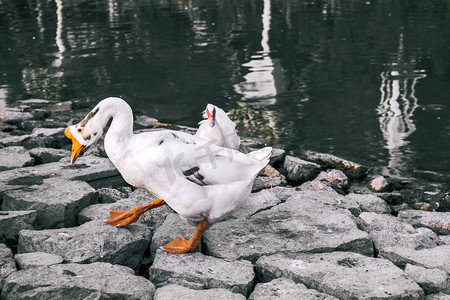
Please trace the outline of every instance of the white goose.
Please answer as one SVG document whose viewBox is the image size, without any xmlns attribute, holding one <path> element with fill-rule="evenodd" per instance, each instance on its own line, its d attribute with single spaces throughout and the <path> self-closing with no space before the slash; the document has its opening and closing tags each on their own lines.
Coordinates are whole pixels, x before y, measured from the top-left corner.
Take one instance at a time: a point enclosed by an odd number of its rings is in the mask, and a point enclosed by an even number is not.
<svg viewBox="0 0 450 300">
<path fill-rule="evenodd" d="M 235 130 L 236 125 L 228 116 L 223 110 L 216 106 L 209 103 L 203 113 L 203 118 L 206 119 L 199 122 L 199 127 L 195 135 L 213 143 L 219 146 L 234 149 L 239 149 L 240 143 L 240 139 Z"/>
<path fill-rule="evenodd" d="M 181 236 L 161 248 L 170 253 L 185 253 L 195 250 L 207 224 L 224 218 L 244 203 L 250 194 L 253 182 L 259 171 L 267 165 L 271 151 L 270 146 L 246 155 L 234 150 L 220 147 L 198 137 L 178 131 L 166 130 L 137 134 L 133 134 L 133 115 L 130 106 L 121 98 L 106 98 L 97 104 L 94 108 L 81 122 L 66 129 L 64 134 L 73 141 L 71 159 L 72 165 L 84 149 L 97 141 L 102 134 L 107 122 L 113 118 L 104 140 L 105 150 L 108 156 L 126 181 L 133 186 L 146 189 L 156 194 L 159 198 L 149 204 L 137 206 L 128 211 L 110 211 L 111 219 L 104 222 L 121 227 L 134 222 L 148 210 L 166 203 L 182 217 L 192 224 L 197 225 L 196 233 L 188 240 Z"/>
</svg>

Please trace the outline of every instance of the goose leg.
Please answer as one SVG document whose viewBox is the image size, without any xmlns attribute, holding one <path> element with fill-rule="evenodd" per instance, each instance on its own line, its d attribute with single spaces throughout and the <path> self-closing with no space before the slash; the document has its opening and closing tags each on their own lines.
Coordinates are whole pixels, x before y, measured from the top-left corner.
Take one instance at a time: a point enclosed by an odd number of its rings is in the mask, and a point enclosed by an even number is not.
<svg viewBox="0 0 450 300">
<path fill-rule="evenodd" d="M 126 225 L 130 224 L 136 221 L 140 217 L 145 218 L 143 214 L 148 210 L 158 207 L 166 203 L 164 200 L 157 198 L 152 202 L 148 204 L 140 205 L 135 207 L 130 210 L 123 211 L 117 210 L 110 210 L 110 219 L 103 221 L 109 225 L 114 225 L 118 227 L 122 227 Z"/>
<path fill-rule="evenodd" d="M 198 223 L 196 231 L 192 237 L 188 240 L 182 236 L 180 236 L 161 248 L 163 250 L 170 253 L 182 253 L 193 252 L 197 247 L 201 237 L 205 230 L 207 225 L 207 220 L 205 219 Z"/>
</svg>

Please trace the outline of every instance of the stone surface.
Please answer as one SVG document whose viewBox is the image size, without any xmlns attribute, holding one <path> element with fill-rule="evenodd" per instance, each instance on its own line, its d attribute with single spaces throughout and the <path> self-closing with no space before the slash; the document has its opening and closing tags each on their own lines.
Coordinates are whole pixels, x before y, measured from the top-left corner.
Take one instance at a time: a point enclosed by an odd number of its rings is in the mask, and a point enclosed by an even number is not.
<svg viewBox="0 0 450 300">
<path fill-rule="evenodd" d="M 157 289 L 155 293 L 154 300 L 171 300 L 175 299 L 196 300 L 208 300 L 212 299 L 217 300 L 244 300 L 247 298 L 241 294 L 235 293 L 222 288 L 215 288 L 204 290 L 200 290 L 190 289 L 186 287 L 179 285 L 174 284 L 170 284 Z"/>
<path fill-rule="evenodd" d="M 336 300 L 339 299 L 333 296 L 318 292 L 317 290 L 312 289 L 308 289 L 305 285 L 298 283 L 286 278 L 278 278 L 266 283 L 258 283 L 249 298 L 249 300 L 295 300 L 299 299 L 306 300 Z"/>
<path fill-rule="evenodd" d="M 392 186 L 389 180 L 383 176 L 378 176 L 373 179 L 369 183 L 372 190 L 373 190 L 376 192 L 384 193 L 386 192 L 390 192 L 392 188 Z"/>
<path fill-rule="evenodd" d="M 48 266 L 62 263 L 64 260 L 62 256 L 54 254 L 42 252 L 34 252 L 30 253 L 16 254 L 14 258 L 19 269 L 27 269 L 37 267 Z"/>
<path fill-rule="evenodd" d="M 286 185 L 287 183 L 283 175 L 277 177 L 263 176 L 259 176 L 256 178 L 252 187 L 252 192 L 261 191 L 259 190 L 266 189 L 270 189 L 274 187 Z"/>
<path fill-rule="evenodd" d="M 228 218 L 234 218 L 241 219 L 250 217 L 258 213 L 258 212 L 266 210 L 278 205 L 284 201 L 281 196 L 277 195 L 285 189 L 277 187 L 273 189 L 267 190 L 263 190 L 255 193 L 251 193 L 245 203 Z"/>
<path fill-rule="evenodd" d="M 446 235 L 450 235 L 450 212 L 433 212 L 418 210 L 405 210 L 399 212 L 398 217 L 404 220 L 410 224 L 415 227 L 425 227 L 430 229 L 440 234 Z"/>
<path fill-rule="evenodd" d="M 0 171 L 4 171 L 9 169 L 25 167 L 30 166 L 34 166 L 35 160 L 28 152 L 24 147 L 20 146 L 11 146 L 4 148 L 0 148 Z"/>
<path fill-rule="evenodd" d="M 194 253 L 175 255 L 158 250 L 153 264 L 149 269 L 149 280 L 153 282 L 157 288 L 170 284 L 177 284 L 194 289 L 200 289 L 223 288 L 235 293 L 239 293 L 245 296 L 249 295 L 253 285 L 254 277 L 253 265 L 248 261 L 243 260 L 237 261 L 232 261 L 224 260 L 204 255 L 198 252 Z"/>
<path fill-rule="evenodd" d="M 407 264 L 404 270 L 407 276 L 416 282 L 423 289 L 426 294 L 432 294 L 442 292 L 446 293 L 450 293 L 450 278 L 447 272 L 443 270 L 437 269 L 429 269 L 418 266 Z"/>
<path fill-rule="evenodd" d="M 362 222 L 364 229 L 369 232 L 372 231 L 390 230 L 388 231 L 407 233 L 412 233 L 416 232 L 415 228 L 398 217 L 386 214 L 381 214 L 370 212 L 362 212 L 358 217 L 364 222 Z"/>
<path fill-rule="evenodd" d="M 398 266 L 404 268 L 407 263 L 422 266 L 428 268 L 438 268 L 449 272 L 450 268 L 449 260 L 450 246 L 448 245 L 438 245 L 439 241 L 437 237 L 430 234 L 435 234 L 424 228 L 420 228 L 423 230 L 418 229 L 418 234 L 394 234 L 388 231 L 372 232 L 371 235 L 374 241 L 374 245 L 378 252 L 380 257 L 386 258 L 390 260 Z"/>
<path fill-rule="evenodd" d="M 272 148 L 271 156 L 268 164 L 276 168 L 280 166 L 281 166 L 285 157 L 286 153 L 284 149 L 274 148 Z"/>
<path fill-rule="evenodd" d="M 37 215 L 35 225 L 35 229 L 44 229 L 77 226 L 77 214 L 83 208 L 97 202 L 97 195 L 94 189 L 86 182 L 65 180 L 61 178 L 50 178 L 44 179 L 42 184 L 31 186 L 25 189 L 9 191 L 4 194 L 3 201 L 2 210 L 28 210 L 32 209 L 37 211 Z"/>
<path fill-rule="evenodd" d="M 299 186 L 299 189 L 303 191 L 330 191 L 334 189 L 329 185 L 321 181 L 317 180 L 311 180 L 313 181 L 309 181 L 305 182 Z"/>
<path fill-rule="evenodd" d="M 41 184 L 44 179 L 61 177 L 70 180 L 79 180 L 89 182 L 91 185 L 95 182 L 106 180 L 108 185 L 113 178 L 121 177 L 118 171 L 109 159 L 92 156 L 85 156 L 77 159 L 76 164 L 70 165 L 70 156 L 58 162 L 43 164 L 35 166 L 9 170 L 0 172 L 0 178 L 3 178 L 0 182 L 0 197 L 6 191 L 24 188 L 34 184 Z"/>
<path fill-rule="evenodd" d="M 70 151 L 68 150 L 63 149 L 45 148 L 34 148 L 29 151 L 30 156 L 34 158 L 35 160 L 35 164 L 45 164 L 53 162 L 56 162 L 65 157 L 70 157 Z"/>
<path fill-rule="evenodd" d="M 151 282 L 142 277 L 134 275 L 133 270 L 127 267 L 98 262 L 90 264 L 59 264 L 46 267 L 33 268 L 19 271 L 9 276 L 5 282 L 4 288 L 2 292 L 2 299 L 117 299 L 153 299 L 155 288 Z"/>
<path fill-rule="evenodd" d="M 2 288 L 5 278 L 6 278 L 12 273 L 17 271 L 16 266 L 11 250 L 4 244 L 0 244 L 0 290 L 1 292 Z"/>
<path fill-rule="evenodd" d="M 0 211 L 0 242 L 6 242 L 17 243 L 18 239 L 18 234 L 20 230 L 25 229 L 33 229 L 33 224 L 36 219 L 37 213 L 34 209 L 30 211 Z"/>
<path fill-rule="evenodd" d="M 329 170 L 320 172 L 318 176 L 314 179 L 323 182 L 331 187 L 337 192 L 343 195 L 347 194 L 350 186 L 350 183 L 348 177 L 340 170 L 333 169 Z"/>
<path fill-rule="evenodd" d="M 327 169 L 335 169 L 343 171 L 349 178 L 358 178 L 366 176 L 368 169 L 367 167 L 358 164 L 338 157 L 330 154 L 314 152 L 315 151 L 306 151 L 305 154 L 306 160 L 319 164 L 322 168 Z"/>
<path fill-rule="evenodd" d="M 110 218 L 109 211 L 112 210 L 129 210 L 138 205 L 146 204 L 154 200 L 148 197 L 136 197 L 135 192 L 131 194 L 130 198 L 126 198 L 113 203 L 104 203 L 91 205 L 81 210 L 78 214 L 78 222 L 81 224 L 95 220 L 105 220 Z M 154 232 L 164 222 L 166 217 L 174 211 L 167 205 L 163 205 L 163 206 L 150 210 L 144 213 L 145 220 L 141 218 L 134 224 L 140 224 L 142 223 L 149 227 Z M 147 191 L 145 195 L 151 195 Z"/>
<path fill-rule="evenodd" d="M 62 256 L 65 262 L 90 263 L 99 261 L 128 266 L 135 269 L 139 264 L 148 245 L 151 237 L 151 232 L 149 228 L 142 224 L 134 224 L 120 228 L 104 224 L 102 221 L 92 221 L 77 227 L 35 231 L 37 230 L 22 230 L 19 235 L 18 253 L 41 252 L 53 253 Z"/>
<path fill-rule="evenodd" d="M 256 262 L 256 270 L 258 278 L 265 282 L 276 278 L 285 277 L 323 293 L 329 294 L 341 299 L 421 299 L 425 296 L 423 290 L 413 281 L 405 276 L 404 272 L 387 260 L 367 257 L 356 253 L 344 252 L 336 252 L 332 253 L 284 255 L 278 254 L 262 257 Z"/>
<path fill-rule="evenodd" d="M 368 212 L 373 212 L 381 214 L 390 214 L 391 210 L 384 200 L 374 195 L 370 194 L 359 194 L 351 193 L 346 196 L 347 198 L 352 200 L 359 204 L 361 211 Z"/>
<path fill-rule="evenodd" d="M 425 300 L 450 300 L 450 294 L 438 293 L 440 294 L 435 294 L 426 296 Z"/>
<path fill-rule="evenodd" d="M 110 188 L 101 188 L 97 190 L 98 193 L 99 203 L 114 203 L 122 199 L 127 198 L 128 198 L 128 194 L 127 194 L 116 189 Z"/>
<path fill-rule="evenodd" d="M 368 237 L 367 233 L 358 229 L 351 213 L 346 209 L 336 207 L 339 197 L 346 198 L 334 192 L 298 192 L 292 195 L 284 202 L 271 208 L 260 211 L 249 217 L 237 219 L 230 219 L 214 224 L 206 230 L 203 236 L 203 242 L 206 247 L 206 253 L 215 257 L 235 259 L 244 259 L 255 261 L 261 256 L 282 252 L 286 253 L 313 252 L 328 252 L 338 250 L 342 251 L 349 250 L 373 256 L 372 242 Z"/>
<path fill-rule="evenodd" d="M 300 159 L 300 158 L 288 155 L 285 158 L 283 166 L 283 171 L 288 181 L 299 184 L 313 179 L 320 173 L 321 169 L 319 165 Z"/>
</svg>

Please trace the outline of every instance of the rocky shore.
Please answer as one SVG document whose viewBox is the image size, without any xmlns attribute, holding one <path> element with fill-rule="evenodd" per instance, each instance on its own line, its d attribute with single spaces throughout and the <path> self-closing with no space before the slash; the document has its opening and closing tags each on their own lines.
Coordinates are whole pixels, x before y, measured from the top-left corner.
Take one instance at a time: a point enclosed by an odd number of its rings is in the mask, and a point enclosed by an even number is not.
<svg viewBox="0 0 450 300">
<path fill-rule="evenodd" d="M 308 151 L 300 157 L 291 156 L 281 149 L 274 149 L 269 166 L 260 172 L 246 205 L 224 221 L 211 225 L 205 232 L 199 249 L 194 253 L 178 255 L 163 252 L 158 248 L 180 235 L 190 237 L 196 228 L 185 223 L 166 205 L 146 213 L 146 218 L 126 227 L 118 228 L 104 224 L 110 209 L 127 209 L 154 200 L 153 194 L 128 186 L 103 152 L 101 144 L 80 157 L 75 165 L 70 164 L 70 142 L 64 135 L 64 129 L 73 122 L 79 121 L 93 105 L 68 102 L 54 105 L 45 101 L 26 101 L 20 109 L 0 111 L 0 299 L 231 299 L 450 299 L 450 192 L 408 180 L 384 177 L 372 173 L 370 168 L 332 155 Z M 139 116 L 134 127 L 138 130 L 164 130 L 152 127 L 157 122 L 145 116 Z M 262 147 L 262 142 L 246 139 L 242 151 Z"/>
</svg>

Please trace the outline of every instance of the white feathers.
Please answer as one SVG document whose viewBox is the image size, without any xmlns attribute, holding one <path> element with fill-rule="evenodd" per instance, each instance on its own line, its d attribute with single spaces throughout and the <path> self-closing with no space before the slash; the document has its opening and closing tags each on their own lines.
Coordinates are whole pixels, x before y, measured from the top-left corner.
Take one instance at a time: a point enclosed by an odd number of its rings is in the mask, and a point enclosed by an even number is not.
<svg viewBox="0 0 450 300">
<path fill-rule="evenodd" d="M 240 139 L 235 129 L 236 125 L 228 116 L 223 110 L 218 107 L 211 104 L 208 104 L 204 112 L 203 113 L 203 117 L 207 120 L 203 120 L 199 122 L 199 127 L 196 133 L 196 137 L 197 136 L 219 146 L 228 148 L 233 149 L 239 149 L 240 143 Z"/>
</svg>

